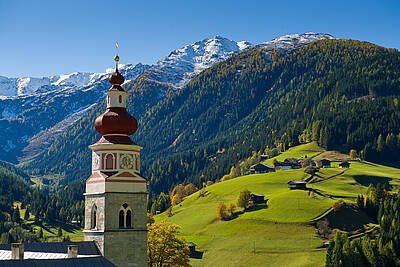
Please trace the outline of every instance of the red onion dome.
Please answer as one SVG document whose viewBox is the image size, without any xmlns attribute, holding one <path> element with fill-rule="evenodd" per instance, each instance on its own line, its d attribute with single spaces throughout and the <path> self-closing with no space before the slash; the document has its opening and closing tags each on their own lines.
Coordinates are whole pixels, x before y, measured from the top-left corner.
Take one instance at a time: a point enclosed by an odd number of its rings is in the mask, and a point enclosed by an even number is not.
<svg viewBox="0 0 400 267">
<path fill-rule="evenodd" d="M 95 121 L 95 127 L 96 131 L 102 135 L 115 134 L 132 135 L 137 131 L 138 125 L 137 120 L 126 111 L 126 108 L 118 107 L 114 107 L 107 109 L 107 111 L 98 117 Z"/>
<path fill-rule="evenodd" d="M 125 80 L 124 79 L 124 78 L 118 71 L 117 69 L 114 73 L 113 72 L 109 78 L 109 82 L 114 85 L 119 85 L 123 84 Z"/>
</svg>

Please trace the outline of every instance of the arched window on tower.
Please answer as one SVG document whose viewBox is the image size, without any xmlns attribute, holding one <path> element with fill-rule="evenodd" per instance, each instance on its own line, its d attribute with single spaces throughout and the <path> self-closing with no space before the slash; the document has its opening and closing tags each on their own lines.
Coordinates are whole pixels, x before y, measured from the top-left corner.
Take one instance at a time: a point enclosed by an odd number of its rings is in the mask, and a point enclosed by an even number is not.
<svg viewBox="0 0 400 267">
<path fill-rule="evenodd" d="M 126 228 L 132 228 L 132 214 L 131 210 L 127 210 L 126 215 Z"/>
<path fill-rule="evenodd" d="M 93 205 L 91 213 L 91 229 L 97 229 L 97 206 L 95 205 Z"/>
<path fill-rule="evenodd" d="M 106 162 L 105 167 L 106 165 L 106 169 L 114 169 L 114 155 L 112 154 L 107 154 L 105 160 Z"/>
<path fill-rule="evenodd" d="M 119 103 L 122 103 L 122 95 L 119 95 Z"/>
<path fill-rule="evenodd" d="M 132 211 L 128 204 L 124 203 L 121 207 L 119 213 L 119 228 L 132 228 L 132 222 L 133 220 L 132 215 Z"/>
<path fill-rule="evenodd" d="M 125 215 L 123 210 L 120 210 L 119 215 L 119 228 L 124 228 L 124 219 Z"/>
</svg>

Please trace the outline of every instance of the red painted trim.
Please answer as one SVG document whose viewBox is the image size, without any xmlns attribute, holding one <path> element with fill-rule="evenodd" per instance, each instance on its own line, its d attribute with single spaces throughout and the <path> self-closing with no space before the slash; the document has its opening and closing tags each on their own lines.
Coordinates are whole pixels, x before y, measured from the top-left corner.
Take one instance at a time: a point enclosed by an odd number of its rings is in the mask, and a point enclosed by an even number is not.
<svg viewBox="0 0 400 267">
<path fill-rule="evenodd" d="M 90 184 L 95 183 L 105 182 L 107 180 L 103 179 L 91 179 L 87 181 L 86 180 L 86 184 Z"/>
</svg>

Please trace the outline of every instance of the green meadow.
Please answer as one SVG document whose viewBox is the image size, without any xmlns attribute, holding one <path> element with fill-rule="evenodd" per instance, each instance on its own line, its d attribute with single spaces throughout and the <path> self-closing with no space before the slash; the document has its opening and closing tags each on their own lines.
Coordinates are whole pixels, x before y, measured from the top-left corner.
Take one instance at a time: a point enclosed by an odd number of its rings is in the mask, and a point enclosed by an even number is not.
<svg viewBox="0 0 400 267">
<path fill-rule="evenodd" d="M 358 194 L 364 194 L 371 183 L 386 183 L 393 189 L 397 189 L 400 185 L 400 169 L 364 162 L 352 161 L 349 169 L 338 168 L 339 162 L 334 162 L 332 168 L 321 169 L 314 177 L 305 173 L 304 169 L 281 171 L 271 173 L 247 175 L 211 185 L 205 188 L 206 194 L 202 198 L 198 192 L 188 197 L 179 205 L 173 207 L 171 216 L 167 218 L 165 213 L 155 216 L 156 221 L 163 220 L 180 225 L 182 234 L 186 241 L 197 243 L 197 251 L 204 253 L 201 259 L 191 259 L 192 266 L 324 266 L 325 249 L 319 248 L 325 241 L 316 234 L 316 230 L 312 222 L 317 218 L 322 218 L 328 214 L 332 217 L 343 216 L 335 220 L 357 220 L 365 224 L 370 223 L 364 214 L 337 215 L 332 211 L 332 205 L 335 201 L 342 200 L 348 202 L 354 202 Z M 245 188 L 249 189 L 253 193 L 264 194 L 268 200 L 266 205 L 259 205 L 251 211 L 245 212 L 238 208 L 233 219 L 226 221 L 220 221 L 216 219 L 216 207 L 219 202 L 227 204 L 236 202 L 240 192 Z M 275 158 L 280 161 L 288 158 L 315 157 L 325 152 L 314 143 L 310 143 L 293 148 Z M 288 181 L 306 179 L 310 181 L 307 185 L 309 190 L 289 190 L 287 185 Z M 273 159 L 268 159 L 266 163 L 272 163 Z M 339 153 L 330 154 L 338 157 Z"/>
<path fill-rule="evenodd" d="M 24 223 L 32 226 L 33 230 L 38 233 L 42 228 L 43 233 L 43 237 L 47 239 L 48 242 L 59 242 L 63 240 L 63 237 L 69 237 L 71 241 L 83 241 L 83 235 L 82 228 L 78 226 L 70 224 L 59 222 L 48 222 L 40 220 L 38 223 L 35 223 L 35 216 L 31 214 L 30 215 L 28 220 L 23 220 L 25 215 L 26 209 L 20 209 L 20 216 Z M 58 236 L 58 230 L 61 226 L 62 232 L 62 237 Z M 16 202 L 14 206 L 22 207 L 20 203 Z"/>
</svg>

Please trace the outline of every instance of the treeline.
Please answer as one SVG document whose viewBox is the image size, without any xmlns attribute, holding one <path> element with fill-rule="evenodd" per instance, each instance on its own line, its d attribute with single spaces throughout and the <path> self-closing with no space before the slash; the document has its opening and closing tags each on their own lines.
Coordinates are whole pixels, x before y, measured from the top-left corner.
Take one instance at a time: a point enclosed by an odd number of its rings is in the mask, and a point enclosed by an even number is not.
<svg viewBox="0 0 400 267">
<path fill-rule="evenodd" d="M 400 157 L 400 134 L 396 135 L 392 133 L 387 133 L 386 137 L 381 134 L 374 140 L 366 144 L 364 148 L 361 152 L 361 156 L 366 160 L 374 162 L 390 162 L 397 161 Z"/>
<path fill-rule="evenodd" d="M 387 192 L 381 185 L 377 187 L 370 187 L 366 196 L 360 197 L 357 202 L 362 209 L 369 211 L 369 214 L 375 214 L 380 227 L 377 235 L 366 236 L 360 239 L 351 240 L 347 235 L 337 232 L 334 239 L 330 242 L 326 257 L 326 267 L 347 266 L 400 266 L 400 216 L 399 212 L 400 204 L 400 194 L 392 194 Z"/>
</svg>

